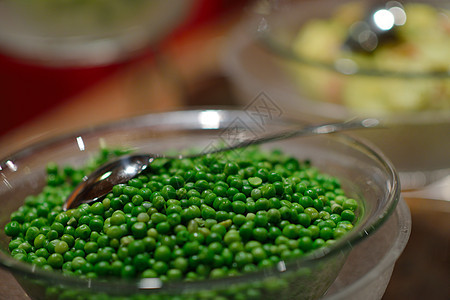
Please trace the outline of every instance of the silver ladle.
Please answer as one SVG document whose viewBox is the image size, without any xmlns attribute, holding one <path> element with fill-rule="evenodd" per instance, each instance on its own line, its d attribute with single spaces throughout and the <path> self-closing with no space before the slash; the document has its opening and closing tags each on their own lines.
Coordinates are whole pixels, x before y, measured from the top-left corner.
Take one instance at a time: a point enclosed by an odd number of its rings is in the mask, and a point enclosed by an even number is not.
<svg viewBox="0 0 450 300">
<path fill-rule="evenodd" d="M 139 174 L 143 171 L 157 158 L 179 159 L 184 158 L 193 158 L 208 154 L 217 153 L 269 142 L 300 136 L 307 136 L 332 133 L 347 130 L 376 127 L 380 122 L 376 119 L 366 119 L 309 126 L 298 129 L 268 134 L 258 138 L 248 139 L 231 146 L 227 146 L 200 153 L 185 156 L 181 155 L 175 156 L 167 156 L 159 154 L 136 154 L 124 156 L 100 167 L 89 175 L 80 183 L 66 200 L 63 206 L 64 210 L 72 209 L 83 203 L 90 203 L 101 200 L 105 196 L 112 191 L 113 186 L 126 182 Z"/>
</svg>

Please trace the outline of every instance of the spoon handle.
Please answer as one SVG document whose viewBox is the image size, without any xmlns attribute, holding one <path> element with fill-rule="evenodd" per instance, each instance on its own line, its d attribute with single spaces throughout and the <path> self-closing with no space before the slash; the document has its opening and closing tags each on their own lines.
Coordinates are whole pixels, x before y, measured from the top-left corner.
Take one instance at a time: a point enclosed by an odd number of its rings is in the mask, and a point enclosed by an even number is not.
<svg viewBox="0 0 450 300">
<path fill-rule="evenodd" d="M 354 119 L 344 122 L 339 122 L 316 125 L 312 125 L 293 130 L 287 130 L 280 132 L 272 133 L 253 139 L 246 139 L 236 144 L 221 148 L 213 149 L 213 150 L 190 156 L 191 157 L 207 154 L 212 154 L 232 150 L 249 146 L 256 145 L 299 136 L 309 136 L 321 134 L 326 134 L 348 130 L 377 127 L 380 123 L 379 120 L 372 118 L 368 118 L 364 119 Z"/>
</svg>

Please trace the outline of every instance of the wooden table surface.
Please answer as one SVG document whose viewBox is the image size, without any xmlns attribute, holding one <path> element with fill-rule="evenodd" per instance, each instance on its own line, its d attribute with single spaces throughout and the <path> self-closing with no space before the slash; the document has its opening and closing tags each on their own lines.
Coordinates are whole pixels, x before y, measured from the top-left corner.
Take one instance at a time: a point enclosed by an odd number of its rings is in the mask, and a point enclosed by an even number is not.
<svg viewBox="0 0 450 300">
<path fill-rule="evenodd" d="M 163 111 L 201 105 L 235 105 L 228 81 L 221 74 L 219 66 L 220 53 L 227 40 L 227 34 L 232 26 L 238 20 L 238 16 L 231 16 L 205 28 L 198 29 L 175 45 L 169 45 L 157 60 L 142 61 L 138 64 L 129 66 L 76 97 L 67 101 L 0 138 L 0 157 L 32 143 L 43 139 L 80 128 L 131 116 L 152 112 Z M 450 256 L 449 252 L 450 238 L 450 203 L 445 203 L 446 211 L 438 208 L 431 201 L 406 199 L 411 209 L 413 224 L 412 234 L 409 243 L 397 264 L 383 300 L 400 299 L 450 299 Z M 29 299 L 8 271 L 0 270 L 0 299 Z"/>
</svg>

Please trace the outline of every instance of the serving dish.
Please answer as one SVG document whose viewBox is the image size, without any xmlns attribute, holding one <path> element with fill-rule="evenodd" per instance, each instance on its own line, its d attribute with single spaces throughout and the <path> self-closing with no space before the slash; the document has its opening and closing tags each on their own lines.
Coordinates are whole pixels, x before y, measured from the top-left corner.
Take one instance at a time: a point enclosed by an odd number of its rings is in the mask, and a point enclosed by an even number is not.
<svg viewBox="0 0 450 300">
<path fill-rule="evenodd" d="M 335 12 L 353 2 L 348 0 L 332 1 L 290 1 L 262 13 L 258 10 L 239 24 L 231 37 L 223 57 L 223 69 L 232 83 L 237 97 L 243 105 L 250 106 L 259 99 L 266 98 L 266 102 L 275 104 L 282 113 L 293 118 L 297 116 L 308 117 L 312 120 L 347 120 L 355 117 L 368 116 L 379 118 L 386 127 L 382 129 L 362 132 L 358 134 L 374 143 L 391 159 L 399 172 L 404 189 L 419 188 L 447 175 L 450 169 L 450 120 L 449 100 L 447 91 L 450 81 L 448 66 L 442 65 L 440 71 L 403 71 L 392 65 L 387 69 L 371 68 L 366 65 L 360 66 L 348 59 L 325 61 L 302 56 L 295 50 L 295 43 L 299 43 L 298 36 L 304 25 L 313 20 L 328 20 Z M 391 111 L 377 109 L 376 102 L 383 103 L 392 98 L 400 103 L 413 102 L 422 98 L 439 102 L 439 107 L 396 108 Z M 365 109 L 347 106 L 342 98 L 344 94 L 351 95 L 353 102 L 362 103 L 369 102 Z M 435 1 L 411 1 L 447 8 L 447 2 Z M 370 1 L 359 1 L 367 5 Z M 417 89 L 426 86 L 425 91 Z M 355 68 L 345 68 L 352 64 Z M 445 38 L 442 43 L 449 43 Z"/>
</svg>

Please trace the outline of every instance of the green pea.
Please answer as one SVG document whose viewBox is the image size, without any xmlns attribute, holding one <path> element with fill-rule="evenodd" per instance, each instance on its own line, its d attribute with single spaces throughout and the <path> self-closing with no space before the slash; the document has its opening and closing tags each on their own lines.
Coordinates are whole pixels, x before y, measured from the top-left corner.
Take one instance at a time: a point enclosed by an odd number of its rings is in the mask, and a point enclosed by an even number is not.
<svg viewBox="0 0 450 300">
<path fill-rule="evenodd" d="M 144 242 L 141 240 L 133 240 L 128 246 L 128 252 L 130 256 L 134 256 L 145 251 L 146 246 Z"/>
<path fill-rule="evenodd" d="M 258 227 L 253 229 L 253 238 L 258 241 L 261 242 L 265 242 L 268 236 L 268 232 L 266 228 L 262 227 Z"/>
<path fill-rule="evenodd" d="M 63 256 L 59 253 L 53 253 L 48 257 L 47 261 L 50 266 L 54 268 L 59 268 L 63 265 L 64 261 Z"/>
<path fill-rule="evenodd" d="M 314 201 L 313 200 L 310 196 L 306 195 L 302 197 L 299 200 L 299 204 L 304 208 L 312 207 L 314 205 Z"/>
<path fill-rule="evenodd" d="M 158 275 L 159 276 L 166 274 L 169 268 L 167 264 L 168 263 L 166 263 L 162 261 L 156 261 L 152 266 L 152 268 Z"/>
<path fill-rule="evenodd" d="M 33 242 L 34 247 L 37 249 L 45 247 L 48 242 L 48 241 L 45 235 L 43 234 L 38 234 L 35 238 Z"/>
<path fill-rule="evenodd" d="M 256 188 L 254 188 L 251 192 L 251 198 L 256 201 L 257 200 L 261 198 L 262 197 L 262 193 L 260 189 Z"/>
<path fill-rule="evenodd" d="M 236 214 L 233 218 L 232 220 L 233 224 L 237 225 L 239 227 L 241 226 L 247 221 L 245 216 L 241 214 Z"/>
<path fill-rule="evenodd" d="M 341 212 L 341 216 L 342 220 L 346 220 L 352 222 L 354 221 L 355 217 L 356 217 L 354 212 L 353 211 L 349 209 L 346 209 Z"/>
<path fill-rule="evenodd" d="M 94 271 L 97 275 L 102 276 L 104 276 L 108 274 L 110 270 L 110 265 L 108 262 L 104 261 L 100 261 L 94 265 Z"/>
<path fill-rule="evenodd" d="M 187 256 L 191 256 L 198 253 L 199 252 L 199 248 L 200 244 L 196 241 L 191 241 L 193 242 L 186 242 L 183 247 L 184 252 Z"/>
<path fill-rule="evenodd" d="M 85 240 L 88 239 L 91 233 L 91 230 L 88 225 L 84 224 L 76 228 L 75 232 L 75 236 L 77 237 Z"/>
<path fill-rule="evenodd" d="M 280 199 L 275 197 L 271 197 L 269 200 L 269 207 L 272 208 L 278 209 L 281 208 L 281 203 Z"/>
<path fill-rule="evenodd" d="M 227 162 L 229 163 L 225 164 L 224 171 L 225 174 L 229 175 L 233 175 L 237 173 L 239 169 L 239 167 L 236 163 L 232 162 Z"/>
<path fill-rule="evenodd" d="M 229 212 L 233 210 L 233 205 L 231 201 L 225 198 L 223 198 L 218 207 L 218 209 L 222 211 Z"/>
<path fill-rule="evenodd" d="M 86 262 L 88 262 L 93 265 L 95 265 L 99 260 L 98 254 L 96 253 L 89 253 L 88 255 L 87 253 L 85 260 L 86 258 Z"/>
<path fill-rule="evenodd" d="M 272 183 L 281 181 L 282 180 L 282 176 L 279 173 L 275 172 L 270 172 L 267 177 L 268 181 Z"/>
<path fill-rule="evenodd" d="M 98 244 L 94 242 L 90 241 L 85 244 L 84 249 L 85 253 L 90 254 L 90 253 L 94 253 L 98 251 Z"/>
<path fill-rule="evenodd" d="M 186 258 L 182 257 L 177 257 L 173 262 L 173 267 L 181 271 L 182 272 L 186 272 L 186 271 L 188 268 L 188 260 Z"/>
<path fill-rule="evenodd" d="M 196 190 L 200 192 L 204 191 L 210 188 L 210 186 L 208 182 L 208 181 L 201 179 L 202 180 L 197 180 L 194 185 Z"/>
<path fill-rule="evenodd" d="M 282 232 L 278 227 L 274 226 L 270 226 L 268 230 L 268 237 L 270 240 L 274 240 L 281 235 L 282 235 Z"/>
<path fill-rule="evenodd" d="M 237 214 L 244 214 L 246 211 L 246 204 L 242 201 L 238 200 L 234 200 L 232 203 L 232 210 Z"/>
<path fill-rule="evenodd" d="M 295 239 L 299 237 L 299 232 L 297 228 L 298 227 L 293 224 L 289 224 L 283 228 L 282 233 L 283 235 L 290 239 Z"/>
<path fill-rule="evenodd" d="M 185 182 L 183 177 L 181 176 L 176 175 L 172 177 L 171 177 L 169 181 L 169 184 L 176 189 L 182 188 L 184 186 Z"/>
<path fill-rule="evenodd" d="M 123 233 L 122 229 L 118 226 L 110 226 L 106 231 L 107 237 L 110 239 L 117 239 L 121 237 L 122 237 Z"/>
<path fill-rule="evenodd" d="M 17 248 L 11 251 L 11 255 L 22 254 L 26 255 L 27 253 L 24 249 L 20 248 Z"/>
<path fill-rule="evenodd" d="M 101 232 L 103 228 L 104 224 L 103 220 L 99 218 L 92 218 L 89 222 L 88 226 L 92 231 Z"/>
<path fill-rule="evenodd" d="M 303 237 L 301 237 L 298 241 L 298 245 L 300 249 L 306 252 L 311 250 L 313 245 L 312 245 L 313 243 L 311 237 L 305 236 Z"/>
<path fill-rule="evenodd" d="M 32 260 L 34 261 L 30 262 L 34 265 L 36 265 L 40 267 L 45 266 L 43 265 L 47 264 L 47 260 L 45 258 L 41 257 L 38 257 Z"/>
<path fill-rule="evenodd" d="M 33 227 L 30 227 L 26 230 L 25 239 L 30 242 L 34 241 L 34 239 L 38 236 L 40 232 L 39 228 L 35 227 L 31 226 Z"/>
<path fill-rule="evenodd" d="M 266 198 L 270 198 L 275 196 L 276 195 L 276 191 L 275 187 L 271 184 L 266 184 L 267 185 L 263 185 L 261 188 L 262 197 Z"/>
<path fill-rule="evenodd" d="M 105 246 L 109 245 L 109 243 L 110 241 L 108 236 L 106 235 L 102 235 L 98 237 L 97 242 L 97 243 L 99 247 L 100 248 L 107 247 Z"/>
<path fill-rule="evenodd" d="M 161 189 L 161 194 L 164 198 L 165 200 L 172 199 L 176 198 L 176 191 L 174 187 L 170 185 L 164 185 Z"/>
<path fill-rule="evenodd" d="M 216 211 L 212 208 L 207 205 L 203 204 L 201 207 L 201 214 L 202 218 L 207 219 L 214 219 L 216 215 Z"/>
<path fill-rule="evenodd" d="M 141 277 L 144 278 L 154 278 L 158 277 L 158 274 L 152 269 L 145 269 L 147 270 L 143 271 Z"/>
<path fill-rule="evenodd" d="M 256 211 L 267 211 L 270 207 L 270 203 L 268 199 L 266 198 L 259 198 L 255 203 L 255 207 Z"/>
<path fill-rule="evenodd" d="M 78 225 L 82 225 L 85 224 L 85 225 L 89 224 L 90 220 L 92 219 L 90 215 L 82 215 L 78 220 Z M 59 232 L 63 230 L 64 226 L 60 223 L 56 222 L 52 224 L 52 229 L 53 229 Z"/>
<path fill-rule="evenodd" d="M 249 179 L 248 177 L 248 181 L 253 187 L 257 187 L 261 185 L 262 183 L 262 179 L 259 177 L 250 177 Z"/>
<path fill-rule="evenodd" d="M 356 200 L 351 198 L 344 200 L 343 204 L 342 205 L 344 210 L 349 210 L 354 211 L 358 208 L 358 204 Z"/>
<path fill-rule="evenodd" d="M 298 215 L 298 220 L 299 224 L 304 225 L 302 226 L 307 227 L 311 225 L 311 219 L 310 215 L 305 213 L 302 213 Z"/>
<path fill-rule="evenodd" d="M 229 183 L 230 187 L 233 187 L 239 190 L 241 190 L 243 186 L 243 182 L 240 178 L 236 177 L 235 177 L 231 179 Z"/>
<path fill-rule="evenodd" d="M 201 206 L 203 202 L 202 198 L 201 198 L 198 196 L 191 196 L 190 198 L 189 196 L 188 202 L 189 206 L 196 206 L 200 207 Z"/>
<path fill-rule="evenodd" d="M 146 223 L 142 222 L 135 222 L 131 227 L 131 231 L 134 237 L 139 238 L 144 238 L 147 234 L 147 227 Z"/>
<path fill-rule="evenodd" d="M 66 225 L 70 218 L 69 217 L 66 212 L 62 212 L 60 213 L 55 217 L 55 221 L 62 224 L 62 225 Z"/>
<path fill-rule="evenodd" d="M 109 247 L 106 247 L 99 249 L 97 253 L 98 255 L 98 260 L 101 261 L 109 261 L 112 259 L 114 251 L 115 251 L 113 248 Z"/>
<path fill-rule="evenodd" d="M 334 239 L 338 239 L 345 235 L 347 232 L 348 231 L 343 228 L 336 228 L 333 232 L 333 237 Z"/>
<path fill-rule="evenodd" d="M 105 208 L 102 202 L 96 202 L 92 204 L 90 211 L 95 215 L 103 215 Z"/>
<path fill-rule="evenodd" d="M 171 259 L 171 250 L 169 247 L 165 246 L 161 246 L 157 248 L 154 253 L 154 257 L 155 259 L 160 261 L 169 262 Z"/>
<path fill-rule="evenodd" d="M 224 226 L 219 224 L 216 224 L 211 227 L 211 231 L 212 233 L 216 233 L 220 235 L 220 236 L 224 236 L 225 235 L 227 231 L 225 227 Z"/>
<path fill-rule="evenodd" d="M 266 181 L 268 176 L 268 171 L 266 169 L 262 168 L 256 171 L 256 176 L 261 178 L 264 181 Z"/>
<path fill-rule="evenodd" d="M 318 226 L 314 225 L 311 225 L 307 228 L 310 234 L 311 238 L 315 239 L 319 237 L 320 232 L 320 228 Z M 302 236 L 302 234 L 299 235 Z"/>
<path fill-rule="evenodd" d="M 38 257 L 48 258 L 50 254 L 49 253 L 46 248 L 39 248 L 41 249 L 37 249 L 36 252 L 35 252 Z"/>
<path fill-rule="evenodd" d="M 337 203 L 335 203 L 331 205 L 331 209 L 334 215 L 335 214 L 339 214 L 339 215 L 341 214 L 343 210 L 342 206 Z"/>
<path fill-rule="evenodd" d="M 313 221 L 319 217 L 319 214 L 317 210 L 313 207 L 307 207 L 306 209 L 305 207 L 304 213 L 309 215 L 312 221 Z"/>
<path fill-rule="evenodd" d="M 21 231 L 21 226 L 19 222 L 17 221 L 10 221 L 5 227 L 5 234 L 11 237 L 15 237 L 19 235 Z"/>
<path fill-rule="evenodd" d="M 161 234 L 166 234 L 170 232 L 171 226 L 169 222 L 165 221 L 163 222 L 161 222 L 156 225 L 156 230 Z"/>
<path fill-rule="evenodd" d="M 234 230 L 229 230 L 224 236 L 223 241 L 224 239 L 225 244 L 229 245 L 230 244 L 234 242 L 240 241 L 241 239 L 241 238 L 238 231 Z"/>
<path fill-rule="evenodd" d="M 341 220 L 341 216 L 338 214 L 337 214 L 333 213 L 335 214 L 330 214 L 330 220 L 334 221 L 335 223 L 339 223 Z"/>
<path fill-rule="evenodd" d="M 69 250 L 69 245 L 64 241 L 60 241 L 55 245 L 54 249 L 55 253 L 63 254 Z"/>
<path fill-rule="evenodd" d="M 332 238 L 333 236 L 333 229 L 329 227 L 322 227 L 319 234 L 320 238 L 326 241 L 327 240 Z"/>
<path fill-rule="evenodd" d="M 167 217 L 167 216 L 161 213 L 155 213 L 151 215 L 151 221 L 156 224 L 166 221 Z"/>
<path fill-rule="evenodd" d="M 238 268 L 242 268 L 246 265 L 252 262 L 252 258 L 251 254 L 247 253 L 243 251 L 239 251 L 241 252 L 236 253 L 234 260 L 237 265 Z"/>
<path fill-rule="evenodd" d="M 344 230 L 351 231 L 349 230 L 353 229 L 353 225 L 350 221 L 344 220 L 343 220 L 339 222 L 338 223 L 336 227 L 346 229 Z"/>
</svg>

